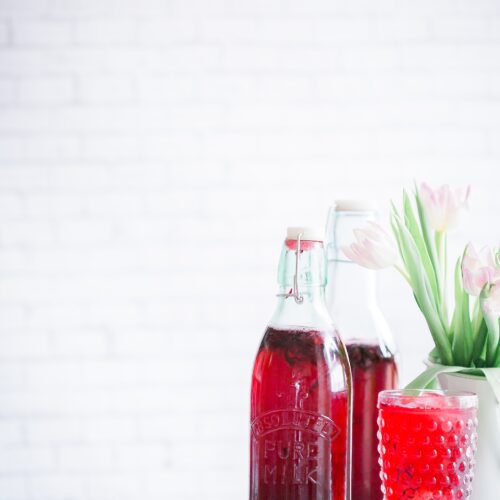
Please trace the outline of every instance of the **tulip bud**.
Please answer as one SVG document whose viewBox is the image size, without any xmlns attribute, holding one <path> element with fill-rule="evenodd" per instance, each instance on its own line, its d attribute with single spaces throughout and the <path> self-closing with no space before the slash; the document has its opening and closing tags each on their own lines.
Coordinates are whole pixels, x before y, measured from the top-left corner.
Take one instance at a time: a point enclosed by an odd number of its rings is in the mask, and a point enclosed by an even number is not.
<svg viewBox="0 0 500 500">
<path fill-rule="evenodd" d="M 460 188 L 454 189 L 450 188 L 448 185 L 444 185 L 434 190 L 424 182 L 420 187 L 419 194 L 422 201 L 429 224 L 436 232 L 443 232 L 454 228 L 458 225 L 462 209 L 467 208 L 467 202 L 470 192 L 470 186 L 465 189 Z"/>
<path fill-rule="evenodd" d="M 492 283 L 500 278 L 500 267 L 497 267 L 493 250 L 489 247 L 485 247 L 478 253 L 472 244 L 468 244 L 466 248 L 461 265 L 463 284 L 465 291 L 470 295 L 475 296 L 479 296 L 484 286 L 488 283 Z"/>
</svg>

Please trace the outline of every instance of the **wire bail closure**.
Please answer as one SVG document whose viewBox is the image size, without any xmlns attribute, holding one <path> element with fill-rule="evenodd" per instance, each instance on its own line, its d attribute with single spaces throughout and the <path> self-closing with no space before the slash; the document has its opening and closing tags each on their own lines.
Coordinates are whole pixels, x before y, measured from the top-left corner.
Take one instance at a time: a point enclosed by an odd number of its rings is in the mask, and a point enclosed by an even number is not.
<svg viewBox="0 0 500 500">
<path fill-rule="evenodd" d="M 295 267 L 295 271 L 293 283 L 293 288 L 291 293 L 281 293 L 276 295 L 279 297 L 285 297 L 285 299 L 290 297 L 294 297 L 295 302 L 298 304 L 302 304 L 304 299 L 302 295 L 300 294 L 299 289 L 298 277 L 299 269 L 300 258 L 301 248 L 301 238 L 303 233 L 298 233 L 296 240 L 296 250 Z"/>
</svg>

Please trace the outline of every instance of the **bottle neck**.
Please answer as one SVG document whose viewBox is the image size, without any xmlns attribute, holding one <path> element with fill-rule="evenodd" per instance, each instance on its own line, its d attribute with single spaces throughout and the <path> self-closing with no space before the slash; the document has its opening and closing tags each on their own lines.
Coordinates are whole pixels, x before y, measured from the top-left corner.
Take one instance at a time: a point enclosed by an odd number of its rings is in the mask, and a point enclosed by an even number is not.
<svg viewBox="0 0 500 500">
<path fill-rule="evenodd" d="M 356 264 L 346 258 L 342 251 L 342 247 L 350 245 L 354 239 L 353 229 L 363 227 L 368 221 L 376 218 L 375 212 L 339 212 L 331 210 L 328 218 L 327 235 L 327 266 L 328 284 L 326 292 L 326 301 L 328 310 L 338 328 L 343 339 L 347 342 L 357 342 L 376 343 L 385 349 L 394 350 L 393 341 L 386 322 L 378 306 L 377 293 L 377 273 Z"/>
<path fill-rule="evenodd" d="M 342 248 L 351 244 L 354 238 L 353 231 L 366 225 L 368 221 L 376 218 L 375 212 L 366 211 L 354 212 L 343 212 L 332 209 L 329 214 L 327 228 L 327 265 L 328 283 L 327 304 L 334 309 L 347 310 L 352 307 L 353 299 L 365 306 L 372 307 L 377 306 L 376 281 L 376 272 L 360 266 L 349 260 L 343 253 Z"/>
<path fill-rule="evenodd" d="M 303 241 L 298 245 L 297 240 L 286 240 L 282 249 L 278 273 L 279 292 L 277 306 L 271 320 L 273 326 L 283 328 L 305 328 L 320 329 L 331 328 L 331 319 L 326 308 L 325 297 L 326 273 L 326 261 L 323 243 L 318 241 Z"/>
<path fill-rule="evenodd" d="M 378 307 L 377 300 L 377 279 L 376 272 L 362 267 L 352 262 L 341 258 L 328 260 L 328 283 L 327 306 L 334 312 L 338 312 L 352 308 L 354 297 L 358 303 L 362 304 L 368 308 Z"/>
<path fill-rule="evenodd" d="M 276 307 L 270 322 L 273 326 L 283 328 L 300 328 L 323 329 L 331 327 L 332 322 L 327 309 L 325 299 L 325 292 L 324 287 L 312 287 L 304 290 L 300 293 L 304 300 L 299 304 L 291 297 L 287 297 L 279 296 Z M 280 293 L 284 293 L 286 289 L 281 289 Z"/>
</svg>

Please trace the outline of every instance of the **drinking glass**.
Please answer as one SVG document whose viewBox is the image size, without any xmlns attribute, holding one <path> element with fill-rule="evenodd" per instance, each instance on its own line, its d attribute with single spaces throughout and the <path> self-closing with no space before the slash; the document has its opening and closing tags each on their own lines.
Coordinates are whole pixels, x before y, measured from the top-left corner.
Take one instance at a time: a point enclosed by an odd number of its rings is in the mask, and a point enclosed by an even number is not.
<svg viewBox="0 0 500 500">
<path fill-rule="evenodd" d="M 452 500 L 469 498 L 471 494 L 474 469 L 474 457 L 477 441 L 477 397 L 474 393 L 409 389 L 381 391 L 378 398 L 379 414 L 378 418 L 379 462 L 381 466 L 382 491 L 385 499 L 402 499 L 409 498 L 425 500 L 438 498 Z"/>
</svg>

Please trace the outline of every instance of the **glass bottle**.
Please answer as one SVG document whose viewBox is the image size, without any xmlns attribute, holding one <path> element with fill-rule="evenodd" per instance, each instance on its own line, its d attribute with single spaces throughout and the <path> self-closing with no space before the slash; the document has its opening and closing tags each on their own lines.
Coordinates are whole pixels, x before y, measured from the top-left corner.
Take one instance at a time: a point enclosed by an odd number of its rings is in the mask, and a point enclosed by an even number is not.
<svg viewBox="0 0 500 500">
<path fill-rule="evenodd" d="M 280 290 L 275 311 L 262 339 L 254 365 L 251 390 L 251 441 L 250 500 L 338 500 L 350 497 L 350 431 L 350 373 L 347 354 L 327 312 L 324 293 L 326 280 L 326 262 L 322 234 L 308 228 L 289 228 L 282 250 L 278 274 Z"/>
<path fill-rule="evenodd" d="M 353 229 L 365 226 L 368 221 L 376 219 L 376 211 L 374 207 L 362 202 L 344 200 L 338 202 L 330 209 L 327 226 L 327 252 L 328 268 L 327 305 L 329 311 L 340 331 L 348 353 L 352 375 L 353 400 L 352 443 L 352 498 L 356 500 L 381 500 L 383 496 L 381 491 L 380 468 L 378 463 L 377 438 L 377 397 L 381 390 L 396 388 L 398 377 L 395 356 L 396 350 L 392 335 L 377 302 L 376 285 L 376 271 L 366 269 L 347 259 L 341 251 L 342 246 L 348 245 L 354 240 Z"/>
</svg>

